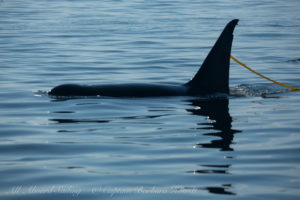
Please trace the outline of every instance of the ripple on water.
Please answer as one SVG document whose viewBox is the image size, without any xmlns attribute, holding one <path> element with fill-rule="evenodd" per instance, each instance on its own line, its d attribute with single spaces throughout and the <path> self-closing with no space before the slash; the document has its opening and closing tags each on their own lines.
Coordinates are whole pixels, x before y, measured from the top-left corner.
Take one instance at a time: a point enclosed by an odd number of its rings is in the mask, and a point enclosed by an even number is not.
<svg viewBox="0 0 300 200">
<path fill-rule="evenodd" d="M 299 82 L 299 4 L 296 0 L 276 1 L 190 1 L 96 1 L 92 0 L 78 1 L 21 1 L 0 1 L 0 110 L 0 199 L 200 199 L 299 199 L 300 173 L 299 92 L 292 92 L 268 83 L 259 84 L 262 80 L 231 64 L 231 96 L 219 95 L 196 97 L 145 98 L 141 99 L 89 97 L 53 98 L 48 96 L 47 91 L 57 85 L 66 83 L 87 84 L 146 82 L 183 83 L 190 79 L 198 69 L 225 24 L 233 18 L 239 17 L 240 21 L 234 34 L 232 53 L 243 58 L 243 62 L 260 67 L 259 71 L 266 72 L 276 79 L 297 86 Z"/>
</svg>

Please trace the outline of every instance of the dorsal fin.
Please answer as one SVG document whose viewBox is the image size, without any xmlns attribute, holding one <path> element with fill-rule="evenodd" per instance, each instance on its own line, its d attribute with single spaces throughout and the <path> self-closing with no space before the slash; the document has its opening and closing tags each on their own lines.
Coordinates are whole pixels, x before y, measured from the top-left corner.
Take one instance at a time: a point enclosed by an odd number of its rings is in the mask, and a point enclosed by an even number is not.
<svg viewBox="0 0 300 200">
<path fill-rule="evenodd" d="M 201 67 L 196 74 L 192 80 L 187 83 L 191 88 L 192 93 L 212 93 L 216 92 L 225 93 L 229 93 L 229 70 L 231 49 L 233 37 L 233 33 L 234 29 L 238 22 L 238 20 L 234 19 L 226 25 L 226 26 L 216 42 L 204 61 Z"/>
</svg>

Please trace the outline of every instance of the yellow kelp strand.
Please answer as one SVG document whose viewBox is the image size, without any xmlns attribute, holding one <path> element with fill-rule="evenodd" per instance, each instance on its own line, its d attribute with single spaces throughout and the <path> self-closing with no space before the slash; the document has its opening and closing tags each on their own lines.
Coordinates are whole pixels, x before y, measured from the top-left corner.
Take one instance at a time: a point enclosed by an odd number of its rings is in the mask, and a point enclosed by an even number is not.
<svg viewBox="0 0 300 200">
<path fill-rule="evenodd" d="M 231 55 L 232 56 L 230 56 L 232 60 L 233 60 L 245 68 L 257 75 L 263 78 L 272 82 L 281 86 L 295 91 L 300 89 L 297 88 L 292 86 L 289 86 L 285 84 L 278 82 L 267 77 L 259 73 L 248 67 L 248 66 L 241 62 L 237 59 Z"/>
</svg>

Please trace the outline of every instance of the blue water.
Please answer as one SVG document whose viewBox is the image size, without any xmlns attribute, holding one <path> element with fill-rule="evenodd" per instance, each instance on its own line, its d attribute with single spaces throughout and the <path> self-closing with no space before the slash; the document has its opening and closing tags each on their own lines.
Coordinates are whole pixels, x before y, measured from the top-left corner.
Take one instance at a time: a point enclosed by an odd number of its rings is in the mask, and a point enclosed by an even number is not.
<svg viewBox="0 0 300 200">
<path fill-rule="evenodd" d="M 146 1 L 123 1 L 67 0 L 17 1 L 1 0 L 0 5 L 0 194 L 0 199 L 218 199 L 300 199 L 300 93 L 286 90 L 252 74 L 235 63 L 231 62 L 230 83 L 232 94 L 228 97 L 180 97 L 158 98 L 100 98 L 54 99 L 44 95 L 54 86 L 65 83 L 99 84 L 104 83 L 184 83 L 192 78 L 226 23 L 237 17 L 241 20 L 235 31 L 232 54 L 261 73 L 289 85 L 300 87 L 300 4 L 298 0 L 275 1 L 227 1 L 223 0 L 199 1 L 160 0 Z"/>
</svg>

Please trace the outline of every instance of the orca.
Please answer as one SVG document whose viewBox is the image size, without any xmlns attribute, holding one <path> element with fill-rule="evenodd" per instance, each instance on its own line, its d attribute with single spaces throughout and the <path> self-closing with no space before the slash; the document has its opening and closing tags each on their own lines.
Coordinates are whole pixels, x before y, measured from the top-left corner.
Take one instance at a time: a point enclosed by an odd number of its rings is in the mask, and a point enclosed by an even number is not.
<svg viewBox="0 0 300 200">
<path fill-rule="evenodd" d="M 145 84 L 141 83 L 121 84 L 91 85 L 64 84 L 53 88 L 48 94 L 51 96 L 96 96 L 119 97 L 148 97 L 171 96 L 194 96 L 205 95 L 215 93 L 229 93 L 229 75 L 230 59 L 233 36 L 234 29 L 238 22 L 238 19 L 234 19 L 227 24 L 219 37 L 207 56 L 202 65 L 196 74 L 191 80 L 184 84 L 179 85 L 157 84 Z"/>
</svg>

